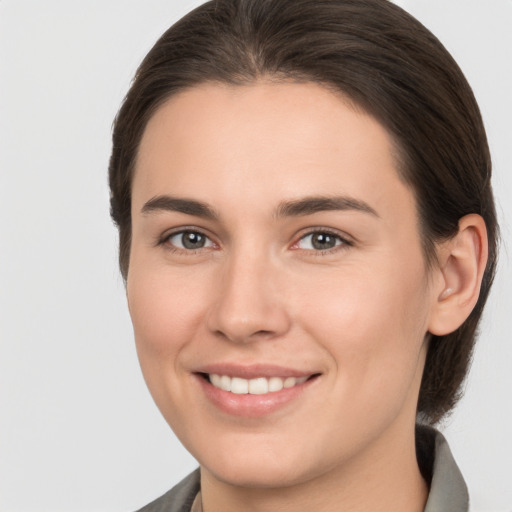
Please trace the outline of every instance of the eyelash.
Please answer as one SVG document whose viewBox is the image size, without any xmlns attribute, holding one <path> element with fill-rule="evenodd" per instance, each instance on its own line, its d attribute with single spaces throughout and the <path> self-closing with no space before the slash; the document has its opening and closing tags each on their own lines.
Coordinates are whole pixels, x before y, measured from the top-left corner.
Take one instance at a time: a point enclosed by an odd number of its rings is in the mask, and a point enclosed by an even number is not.
<svg viewBox="0 0 512 512">
<path fill-rule="evenodd" d="M 303 233 L 291 247 L 294 250 L 305 251 L 315 256 L 320 256 L 334 253 L 341 250 L 345 250 L 349 247 L 353 246 L 353 242 L 349 240 L 337 232 L 326 228 L 310 228 L 307 232 Z M 177 231 L 167 233 L 158 240 L 157 245 L 161 246 L 165 246 L 166 250 L 175 253 L 182 253 L 188 255 L 194 255 L 200 253 L 204 249 L 208 249 L 217 246 L 207 234 L 196 228 L 183 228 Z M 189 249 L 177 247 L 170 243 L 170 239 L 178 235 L 182 236 L 187 233 L 199 235 L 206 238 L 212 245 L 207 247 L 203 247 L 196 249 Z M 314 234 L 327 235 L 333 237 L 339 242 L 334 247 L 327 249 L 302 249 L 297 247 L 300 242 L 310 236 L 316 235 Z"/>
<path fill-rule="evenodd" d="M 354 245 L 353 242 L 340 234 L 340 233 L 330 229 L 319 227 L 311 228 L 306 232 L 302 234 L 292 246 L 293 250 L 305 251 L 311 255 L 315 256 L 322 256 L 336 253 L 336 252 L 345 250 Z M 326 235 L 333 237 L 339 242 L 334 247 L 327 249 L 302 249 L 297 247 L 300 242 L 308 237 L 315 235 L 315 234 Z"/>
<path fill-rule="evenodd" d="M 211 247 L 203 247 L 196 249 L 189 249 L 177 247 L 171 243 L 170 244 L 170 239 L 176 236 L 180 235 L 182 236 L 187 233 L 192 234 L 199 235 L 203 237 L 209 241 L 213 246 L 217 246 L 216 245 L 207 234 L 200 230 L 196 228 L 183 228 L 179 230 L 169 233 L 167 233 L 160 238 L 157 243 L 158 246 L 164 246 L 166 250 L 167 250 L 173 253 L 178 253 L 185 254 L 188 256 L 197 254 L 201 253 L 204 249 L 208 249 Z"/>
</svg>

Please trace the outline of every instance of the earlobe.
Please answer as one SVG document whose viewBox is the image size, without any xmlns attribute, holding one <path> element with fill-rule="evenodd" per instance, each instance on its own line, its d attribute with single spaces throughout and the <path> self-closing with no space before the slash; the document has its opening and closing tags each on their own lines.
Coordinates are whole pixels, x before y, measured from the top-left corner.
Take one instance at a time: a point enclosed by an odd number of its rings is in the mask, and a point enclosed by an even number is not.
<svg viewBox="0 0 512 512">
<path fill-rule="evenodd" d="M 445 335 L 456 330 L 466 319 L 474 308 L 478 299 L 483 275 L 487 261 L 488 251 L 487 231 L 483 218 L 476 214 L 470 214 L 460 219 L 458 232 L 455 236 L 438 247 L 439 274 L 438 287 L 434 292 L 436 297 L 431 312 L 429 324 L 429 332 L 435 335 Z"/>
</svg>

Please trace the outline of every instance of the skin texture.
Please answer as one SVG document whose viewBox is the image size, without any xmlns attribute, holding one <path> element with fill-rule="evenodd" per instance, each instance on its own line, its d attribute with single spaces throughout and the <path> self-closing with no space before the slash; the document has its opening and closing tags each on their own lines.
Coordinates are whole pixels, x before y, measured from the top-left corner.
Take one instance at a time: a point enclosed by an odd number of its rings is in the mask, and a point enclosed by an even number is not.
<svg viewBox="0 0 512 512">
<path fill-rule="evenodd" d="M 166 102 L 150 120 L 141 142 L 133 185 L 133 233 L 127 292 L 141 367 L 152 396 L 170 426 L 201 465 L 204 510 L 282 510 L 348 510 L 423 510 L 428 490 L 417 468 L 414 445 L 416 406 L 427 346 L 428 332 L 448 332 L 459 326 L 476 302 L 485 257 L 485 228 L 477 215 L 462 220 L 460 236 L 439 248 L 440 267 L 427 271 L 421 247 L 414 195 L 397 175 L 391 138 L 379 123 L 320 85 L 263 82 L 247 86 L 202 85 L 178 94 Z M 251 417 L 230 414 L 218 408 L 206 396 L 196 372 L 207 364 L 273 364 L 316 376 L 297 397 L 268 414 Z M 302 215 L 278 215 L 280 204 L 312 197 L 340 196 L 365 203 L 373 212 L 358 209 L 324 210 Z M 142 212 L 147 201 L 164 195 L 206 203 L 216 215 L 216 219 L 160 208 Z M 205 247 L 191 251 L 180 245 L 184 228 L 207 236 Z M 337 244 L 325 252 L 314 248 L 310 234 L 328 231 Z"/>
</svg>

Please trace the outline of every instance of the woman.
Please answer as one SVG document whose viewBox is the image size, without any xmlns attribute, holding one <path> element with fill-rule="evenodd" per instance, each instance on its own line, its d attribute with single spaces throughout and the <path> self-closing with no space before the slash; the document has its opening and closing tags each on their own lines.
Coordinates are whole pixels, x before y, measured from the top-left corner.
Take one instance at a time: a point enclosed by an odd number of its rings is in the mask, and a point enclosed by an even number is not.
<svg viewBox="0 0 512 512">
<path fill-rule="evenodd" d="M 468 510 L 467 490 L 444 438 L 430 428 L 455 406 L 470 359 L 476 330 L 495 270 L 497 227 L 490 180 L 491 166 L 484 128 L 471 89 L 450 55 L 422 25 L 393 4 L 379 0 L 218 0 L 202 5 L 168 30 L 144 59 L 115 122 L 110 170 L 112 216 L 120 232 L 120 259 L 141 367 L 152 396 L 170 426 L 200 464 L 200 470 L 143 510 L 229 511 L 234 510 Z"/>
</svg>

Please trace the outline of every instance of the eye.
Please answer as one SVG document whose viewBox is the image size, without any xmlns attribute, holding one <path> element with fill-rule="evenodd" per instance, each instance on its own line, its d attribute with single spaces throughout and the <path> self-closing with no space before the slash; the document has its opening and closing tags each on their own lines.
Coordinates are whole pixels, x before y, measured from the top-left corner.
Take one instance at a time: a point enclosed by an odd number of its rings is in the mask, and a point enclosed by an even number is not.
<svg viewBox="0 0 512 512">
<path fill-rule="evenodd" d="M 178 249 L 189 250 L 196 250 L 214 246 L 213 242 L 205 235 L 197 231 L 187 230 L 185 231 L 177 232 L 167 237 L 166 242 Z"/>
<path fill-rule="evenodd" d="M 315 231 L 300 238 L 296 245 L 296 248 L 306 250 L 323 251 L 330 250 L 343 245 L 350 245 L 349 242 L 338 235 L 328 231 Z"/>
</svg>

